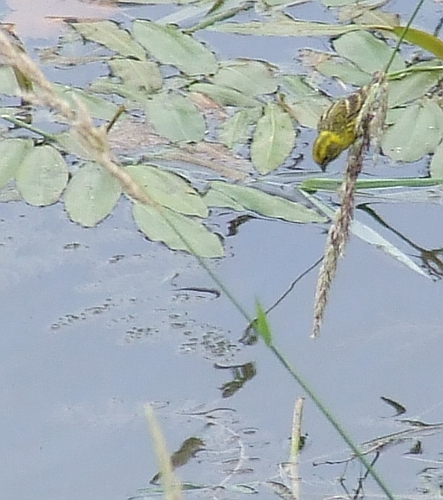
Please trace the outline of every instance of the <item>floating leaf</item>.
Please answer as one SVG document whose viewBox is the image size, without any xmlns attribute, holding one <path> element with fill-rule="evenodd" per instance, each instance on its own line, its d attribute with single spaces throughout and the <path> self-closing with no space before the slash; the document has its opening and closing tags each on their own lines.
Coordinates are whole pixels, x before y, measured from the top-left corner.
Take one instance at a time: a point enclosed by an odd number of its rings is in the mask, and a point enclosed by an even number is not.
<svg viewBox="0 0 443 500">
<path fill-rule="evenodd" d="M 147 117 L 159 134 L 173 141 L 197 142 L 203 139 L 206 129 L 205 121 L 203 117 L 189 98 L 175 93 L 161 93 L 154 96 L 146 102 L 146 107 Z"/>
<path fill-rule="evenodd" d="M 431 100 L 427 100 L 422 103 L 416 103 L 411 105 L 404 109 L 399 119 L 390 127 L 386 131 L 382 139 L 382 144 L 383 152 L 396 161 L 412 162 L 421 158 L 425 155 L 433 151 L 440 142 L 443 134 L 443 112 L 437 103 Z"/>
<path fill-rule="evenodd" d="M 185 216 L 170 210 L 164 207 L 160 211 L 153 207 L 135 203 L 133 207 L 133 215 L 136 222 L 140 229 L 151 241 L 163 241 L 170 249 L 190 251 L 189 247 L 177 233 L 178 231 L 193 249 L 191 250 L 201 257 L 213 258 L 218 257 L 222 257 L 224 253 L 223 247 L 218 237 L 212 233 L 202 224 Z M 177 230 L 175 231 L 171 228 L 171 224 Z"/>
<path fill-rule="evenodd" d="M 189 75 L 208 75 L 216 72 L 218 67 L 217 61 L 213 53 L 204 45 L 189 35 L 184 34 L 176 27 L 171 25 L 163 26 L 150 21 L 135 20 L 133 30 L 136 39 L 151 54 L 161 63 L 174 65 L 183 72 Z"/>
<path fill-rule="evenodd" d="M 9 66 L 2 65 L 0 68 L 0 94 L 8 95 L 9 96 L 14 96 L 20 94 L 20 88 L 17 81 L 15 74 L 12 68 Z"/>
<path fill-rule="evenodd" d="M 251 157 L 254 164 L 257 169 L 262 175 L 270 172 L 282 164 L 291 152 L 295 143 L 295 132 L 289 115 L 285 112 L 276 104 L 270 103 L 264 108 L 264 114 L 258 122 L 255 130 L 251 147 Z"/>
<path fill-rule="evenodd" d="M 435 149 L 432 159 L 430 163 L 430 172 L 431 178 L 438 179 L 443 179 L 443 143 L 440 143 Z"/>
<path fill-rule="evenodd" d="M 147 95 L 146 91 L 129 86 L 117 81 L 117 79 L 113 77 L 100 77 L 93 81 L 88 87 L 89 90 L 93 92 L 105 94 L 115 94 L 133 102 L 136 107 L 139 108 L 141 103 L 145 104 Z M 125 101 L 125 107 L 128 108 L 131 104 Z"/>
<path fill-rule="evenodd" d="M 237 90 L 223 86 L 206 83 L 196 83 L 189 86 L 189 91 L 203 93 L 219 104 L 225 106 L 248 107 L 257 107 L 261 106 L 261 102 L 242 93 Z"/>
<path fill-rule="evenodd" d="M 82 36 L 90 40 L 103 45 L 111 50 L 116 52 L 123 56 L 136 58 L 140 60 L 145 60 L 145 51 L 131 36 L 126 30 L 120 28 L 115 22 L 105 20 L 103 21 L 75 23 L 71 24 Z"/>
<path fill-rule="evenodd" d="M 278 21 L 264 22 L 254 21 L 247 23 L 236 23 L 234 22 L 215 25 L 208 28 L 210 30 L 246 35 L 267 36 L 337 36 L 342 34 L 359 30 L 367 30 L 369 26 L 349 25 L 341 25 L 315 22 L 295 21 L 285 17 Z"/>
<path fill-rule="evenodd" d="M 304 205 L 273 195 L 264 192 L 259 189 L 231 184 L 220 181 L 212 181 L 211 188 L 205 197 L 206 203 L 212 206 L 212 202 L 224 203 L 216 206 L 227 206 L 238 210 L 239 205 L 244 209 L 248 209 L 265 216 L 275 218 L 279 218 L 287 221 L 301 223 L 324 222 L 326 219 L 313 210 L 308 208 Z M 212 189 L 223 196 L 218 196 L 218 199 L 211 195 Z"/>
<path fill-rule="evenodd" d="M 411 65 L 408 69 L 416 69 L 417 71 L 406 75 L 400 79 L 391 81 L 389 83 L 388 105 L 391 107 L 397 106 L 414 100 L 424 95 L 431 89 L 441 80 L 443 73 L 443 65 L 441 71 L 432 70 L 426 71 L 425 68 L 432 65 L 435 69 L 436 63 L 435 59 L 432 61 L 428 61 L 414 65 Z"/>
<path fill-rule="evenodd" d="M 71 219 L 76 222 L 86 227 L 93 227 L 110 214 L 121 195 L 121 187 L 119 181 L 97 163 L 89 162 L 84 165 L 74 174 L 67 187 L 64 197 L 66 209 Z"/>
<path fill-rule="evenodd" d="M 345 34 L 335 40 L 333 44 L 336 51 L 340 56 L 352 62 L 360 69 L 370 74 L 384 69 L 391 56 L 394 49 L 381 40 L 366 31 L 357 31 Z M 405 62 L 397 52 L 390 67 L 390 71 L 398 71 L 406 68 Z"/>
<path fill-rule="evenodd" d="M 347 61 L 342 61 L 335 57 L 333 57 L 325 61 L 319 63 L 315 68 L 322 74 L 330 78 L 336 78 L 347 84 L 351 84 L 357 87 L 361 87 L 367 84 L 371 81 L 372 77 L 370 74 L 363 71 L 358 68 L 353 64 Z"/>
<path fill-rule="evenodd" d="M 142 89 L 149 93 L 160 89 L 163 83 L 163 79 L 157 64 L 147 61 L 139 61 L 131 59 L 112 59 L 109 63 L 110 66 L 114 75 L 119 77 L 127 85 L 138 89 Z"/>
<path fill-rule="evenodd" d="M 208 209 L 198 193 L 193 189 L 191 185 L 182 178 L 170 172 L 165 171 L 153 165 L 139 164 L 140 165 L 130 166 L 125 169 L 152 200 L 175 211 L 188 215 L 193 215 L 203 217 L 208 216 Z"/>
<path fill-rule="evenodd" d="M 259 109 L 252 108 L 248 109 L 241 109 L 223 123 L 219 136 L 219 141 L 232 149 L 237 144 L 243 144 L 250 138 L 249 129 L 250 125 L 258 120 L 261 114 Z"/>
<path fill-rule="evenodd" d="M 73 108 L 76 108 L 75 98 L 78 98 L 87 108 L 90 113 L 93 117 L 105 120 L 109 120 L 113 118 L 118 108 L 118 106 L 110 101 L 89 93 L 83 90 L 58 84 L 54 84 L 53 87 L 59 93 L 61 97 L 69 102 Z"/>
<path fill-rule="evenodd" d="M 0 189 L 4 187 L 9 181 L 15 177 L 17 170 L 26 154 L 31 150 L 33 143 L 30 139 L 3 139 L 0 143 Z"/>
<path fill-rule="evenodd" d="M 58 201 L 67 183 L 69 171 L 67 166 L 63 158 L 57 150 L 50 146 L 45 146 L 33 147 L 24 158 L 16 173 L 16 184 L 22 196 L 29 204 L 37 206 L 43 206 L 52 204 Z"/>
<path fill-rule="evenodd" d="M 237 60 L 221 63 L 221 67 L 212 80 L 214 84 L 234 89 L 248 96 L 256 96 L 275 92 L 277 89 L 277 81 L 274 77 L 273 73 L 273 69 L 270 65 L 260 61 L 248 60 Z"/>
</svg>

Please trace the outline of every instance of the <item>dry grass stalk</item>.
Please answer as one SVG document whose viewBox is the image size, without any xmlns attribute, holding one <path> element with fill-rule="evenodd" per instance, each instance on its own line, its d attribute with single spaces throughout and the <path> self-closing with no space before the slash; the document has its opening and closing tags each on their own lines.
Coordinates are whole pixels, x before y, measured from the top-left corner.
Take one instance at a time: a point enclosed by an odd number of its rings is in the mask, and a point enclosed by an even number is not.
<svg viewBox="0 0 443 500">
<path fill-rule="evenodd" d="M 345 247 L 350 235 L 350 230 L 354 215 L 356 181 L 362 169 L 364 157 L 370 146 L 373 145 L 377 156 L 387 109 L 387 84 L 386 73 L 376 73 L 370 85 L 370 91 L 358 117 L 356 128 L 357 132 L 357 139 L 351 146 L 348 154 L 346 170 L 341 188 L 341 204 L 336 213 L 335 219 L 329 230 L 326 243 L 325 254 L 319 273 L 315 298 L 313 328 L 311 337 L 317 337 L 320 331 L 331 285 L 336 273 L 339 258 L 344 255 Z"/>
<path fill-rule="evenodd" d="M 63 118 L 67 120 L 73 128 L 72 132 L 78 135 L 87 151 L 95 161 L 105 168 L 108 172 L 119 180 L 125 192 L 134 199 L 142 203 L 161 209 L 133 180 L 119 165 L 110 150 L 105 128 L 94 126 L 93 121 L 86 107 L 80 100 L 76 99 L 77 109 L 74 111 L 68 102 L 61 98 L 55 91 L 51 82 L 47 80 L 43 73 L 34 61 L 11 41 L 4 31 L 0 30 L 0 52 L 6 63 L 24 75 L 33 83 L 33 91 L 22 95 L 22 97 L 32 104 L 51 108 L 59 112 Z"/>
</svg>

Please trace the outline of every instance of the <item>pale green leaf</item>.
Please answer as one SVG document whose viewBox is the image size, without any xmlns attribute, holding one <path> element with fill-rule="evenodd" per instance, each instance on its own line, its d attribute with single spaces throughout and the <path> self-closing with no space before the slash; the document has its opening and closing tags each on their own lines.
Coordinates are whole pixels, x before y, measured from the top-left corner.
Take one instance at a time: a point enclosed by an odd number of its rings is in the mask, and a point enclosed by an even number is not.
<svg viewBox="0 0 443 500">
<path fill-rule="evenodd" d="M 206 129 L 205 121 L 202 115 L 188 97 L 179 94 L 171 93 L 163 93 L 152 96 L 146 103 L 146 107 L 147 117 L 159 134 L 175 142 L 181 141 L 192 142 L 197 142 L 203 139 Z"/>
<path fill-rule="evenodd" d="M 212 233 L 201 223 L 164 207 L 160 211 L 153 207 L 135 203 L 133 207 L 133 215 L 136 222 L 141 231 L 151 240 L 164 242 L 170 248 L 176 250 L 182 250 L 196 254 L 202 257 L 211 258 L 222 257 L 224 253 L 223 247 L 218 237 Z M 172 229 L 171 225 L 176 229 Z"/>
<path fill-rule="evenodd" d="M 22 196 L 29 204 L 37 206 L 43 206 L 52 204 L 58 201 L 67 183 L 69 171 L 67 166 L 63 158 L 57 150 L 50 146 L 46 145 L 32 148 L 24 158 L 16 173 L 16 184 Z"/>
<path fill-rule="evenodd" d="M 110 101 L 97 96 L 83 90 L 58 84 L 54 84 L 53 87 L 60 95 L 64 99 L 68 101 L 74 109 L 78 106 L 76 105 L 75 98 L 79 99 L 86 107 L 90 113 L 92 117 L 105 120 L 111 120 L 117 111 L 118 106 Z"/>
<path fill-rule="evenodd" d="M 409 74 L 398 80 L 389 81 L 388 103 L 389 107 L 395 107 L 414 100 L 424 95 L 431 89 L 441 80 L 443 73 L 443 68 L 439 71 L 434 70 L 426 71 L 420 71 L 431 65 L 434 67 L 441 63 L 434 60 L 410 66 L 408 69 L 416 69 L 417 71 Z"/>
<path fill-rule="evenodd" d="M 327 24 L 316 22 L 296 21 L 286 17 L 284 20 L 265 22 L 254 21 L 246 23 L 240 23 L 232 22 L 222 23 L 209 27 L 209 30 L 247 35 L 264 36 L 337 36 L 342 34 L 359 30 L 367 30 L 368 26 Z"/>
<path fill-rule="evenodd" d="M 205 200 L 209 206 L 214 202 L 227 204 L 217 205 L 222 207 L 226 206 L 238 210 L 239 205 L 245 209 L 253 211 L 261 215 L 273 218 L 279 218 L 288 221 L 301 223 L 324 222 L 326 219 L 313 210 L 299 203 L 290 201 L 281 197 L 269 194 L 257 189 L 249 187 L 236 185 L 220 181 L 212 181 L 211 187 Z M 208 196 L 213 190 L 224 196 Z"/>
<path fill-rule="evenodd" d="M 365 31 L 355 31 L 342 35 L 333 42 L 336 52 L 342 57 L 352 62 L 360 69 L 370 74 L 384 69 L 391 56 L 394 49 L 370 33 Z M 401 56 L 397 53 L 390 67 L 390 71 L 397 71 L 405 69 L 406 65 Z"/>
<path fill-rule="evenodd" d="M 254 123 L 259 119 L 260 115 L 259 111 L 254 108 L 247 109 L 241 109 L 223 123 L 219 135 L 219 141 L 232 149 L 237 144 L 243 144 L 250 138 L 249 129 L 252 123 Z"/>
<path fill-rule="evenodd" d="M 126 30 L 120 28 L 115 22 L 106 20 L 102 21 L 74 23 L 71 24 L 81 35 L 87 39 L 103 45 L 111 50 L 116 52 L 123 56 L 133 57 L 141 60 L 145 60 L 145 51 L 131 36 Z"/>
<path fill-rule="evenodd" d="M 30 139 L 3 139 L 0 143 L 0 189 L 4 187 L 9 181 L 15 177 L 17 170 L 26 154 L 31 150 L 33 143 Z"/>
<path fill-rule="evenodd" d="M 118 81 L 113 77 L 101 77 L 94 80 L 87 88 L 92 92 L 107 94 L 116 94 L 132 102 L 128 105 L 128 101 L 125 101 L 125 108 L 133 104 L 139 108 L 141 103 L 146 103 L 147 94 L 144 90 L 129 86 Z"/>
<path fill-rule="evenodd" d="M 122 191 L 121 186 L 118 180 L 102 167 L 96 163 L 88 162 L 79 169 L 72 177 L 68 185 L 64 195 L 65 206 L 69 216 L 72 220 L 86 227 L 93 227 L 110 214 L 120 197 Z"/>
<path fill-rule="evenodd" d="M 322 74 L 330 78 L 336 78 L 345 83 L 360 87 L 369 83 L 372 77 L 369 73 L 362 71 L 353 64 L 347 61 L 339 60 L 339 58 L 334 57 L 319 63 L 315 68 Z"/>
<path fill-rule="evenodd" d="M 163 79 L 157 64 L 149 61 L 139 61 L 131 59 L 112 59 L 109 63 L 110 66 L 114 75 L 122 79 L 124 84 L 137 89 L 142 89 L 149 93 L 160 89 L 163 83 Z"/>
<path fill-rule="evenodd" d="M 440 143 L 436 148 L 433 155 L 432 159 L 430 163 L 430 174 L 432 178 L 437 179 L 443 179 L 443 143 Z"/>
<path fill-rule="evenodd" d="M 187 181 L 173 173 L 162 170 L 156 166 L 144 164 L 129 166 L 125 169 L 137 183 L 153 201 L 183 214 L 204 217 L 208 216 L 208 210 L 206 205 L 198 194 Z"/>
<path fill-rule="evenodd" d="M 443 134 L 443 112 L 437 103 L 431 100 L 427 100 L 422 103 L 416 103 L 411 105 L 404 109 L 402 114 L 392 126 L 387 129 L 382 138 L 382 148 L 384 153 L 396 161 L 412 162 L 421 158 L 425 155 L 433 151 L 440 142 Z"/>
<path fill-rule="evenodd" d="M 189 86 L 189 91 L 194 92 L 198 92 L 206 95 L 219 104 L 225 106 L 248 107 L 261 107 L 261 102 L 240 92 L 237 90 L 223 86 L 216 85 L 208 83 L 196 83 Z"/>
<path fill-rule="evenodd" d="M 0 94 L 4 94 L 10 96 L 18 95 L 20 92 L 20 88 L 17 82 L 13 69 L 9 66 L 4 65 L 0 67 Z"/>
<path fill-rule="evenodd" d="M 291 152 L 295 143 L 295 131 L 293 127 L 291 119 L 288 114 L 281 109 L 278 105 L 271 103 L 265 107 L 263 115 L 257 123 L 251 146 L 251 159 L 258 171 L 262 174 L 269 173 L 281 165 Z"/>
<path fill-rule="evenodd" d="M 215 73 L 218 67 L 217 61 L 214 55 L 206 46 L 189 35 L 183 33 L 176 27 L 171 25 L 163 26 L 150 21 L 135 20 L 133 30 L 136 40 L 154 57 L 161 63 L 174 65 L 183 72 L 189 75 L 198 75 L 202 74 L 207 75 Z"/>
<path fill-rule="evenodd" d="M 243 60 L 237 60 L 221 63 L 221 67 L 212 79 L 214 84 L 234 89 L 248 96 L 255 96 L 276 92 L 278 83 L 274 76 L 274 69 L 268 64 L 260 61 L 248 60 Z"/>
</svg>

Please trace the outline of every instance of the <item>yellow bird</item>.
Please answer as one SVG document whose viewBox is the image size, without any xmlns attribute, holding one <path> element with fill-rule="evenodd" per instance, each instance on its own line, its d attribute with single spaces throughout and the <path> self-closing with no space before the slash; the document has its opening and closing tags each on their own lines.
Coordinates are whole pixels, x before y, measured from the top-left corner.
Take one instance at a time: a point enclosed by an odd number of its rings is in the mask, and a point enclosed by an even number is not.
<svg viewBox="0 0 443 500">
<path fill-rule="evenodd" d="M 357 91 L 333 103 L 327 111 L 320 118 L 317 128 L 319 133 L 313 145 L 313 160 L 325 171 L 327 165 L 353 144 L 357 138 L 357 118 L 364 103 L 368 95 L 369 86 L 365 86 Z"/>
</svg>

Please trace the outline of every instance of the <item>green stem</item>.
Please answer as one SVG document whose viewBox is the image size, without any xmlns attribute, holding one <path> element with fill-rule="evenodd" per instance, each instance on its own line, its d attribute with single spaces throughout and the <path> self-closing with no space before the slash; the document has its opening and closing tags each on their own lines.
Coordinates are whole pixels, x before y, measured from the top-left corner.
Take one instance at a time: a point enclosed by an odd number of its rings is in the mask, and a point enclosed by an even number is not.
<svg viewBox="0 0 443 500">
<path fill-rule="evenodd" d="M 399 38 L 395 47 L 387 64 L 385 68 L 385 73 L 389 73 L 389 68 L 391 65 L 397 52 L 399 51 L 399 48 L 404 39 L 405 36 L 414 19 L 418 13 L 421 7 L 424 2 L 424 0 L 420 0 L 417 4 L 414 10 L 402 32 L 401 36 Z"/>
</svg>

